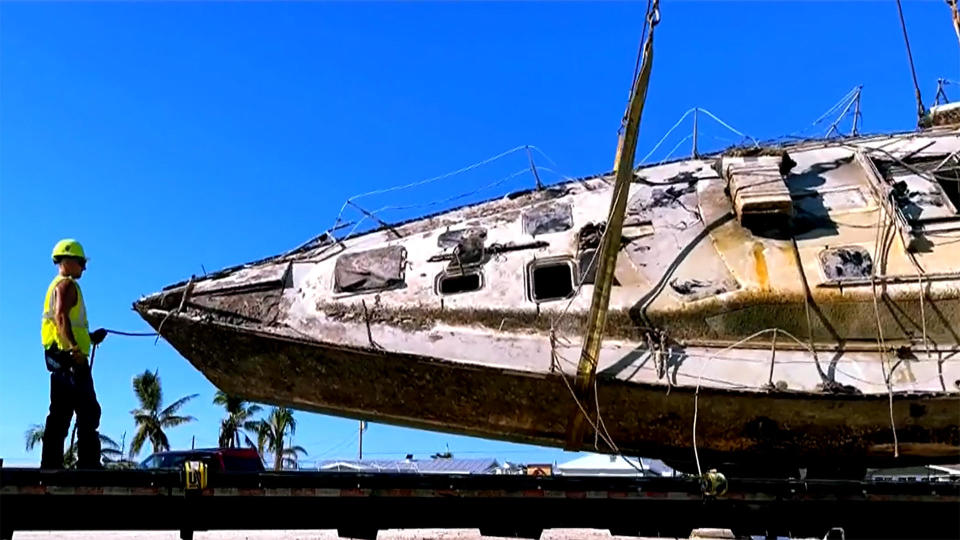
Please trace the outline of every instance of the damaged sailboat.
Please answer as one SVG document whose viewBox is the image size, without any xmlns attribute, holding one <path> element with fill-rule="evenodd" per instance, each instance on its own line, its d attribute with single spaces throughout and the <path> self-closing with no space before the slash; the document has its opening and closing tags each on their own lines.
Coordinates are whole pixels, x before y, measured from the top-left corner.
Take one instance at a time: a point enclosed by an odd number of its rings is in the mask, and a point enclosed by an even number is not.
<svg viewBox="0 0 960 540">
<path fill-rule="evenodd" d="M 652 54 L 651 26 L 614 173 L 563 182 L 349 235 L 329 232 L 290 252 L 173 285 L 134 303 L 139 314 L 218 388 L 246 399 L 378 422 L 543 445 L 656 457 L 687 465 L 696 457 L 711 465 L 736 464 L 761 470 L 782 466 L 833 467 L 957 461 L 960 456 L 960 131 L 950 105 L 931 112 L 927 128 L 913 132 L 750 146 L 637 169 L 632 168 L 636 131 Z M 597 331 L 596 315 L 603 313 L 595 355 L 582 343 Z"/>
</svg>

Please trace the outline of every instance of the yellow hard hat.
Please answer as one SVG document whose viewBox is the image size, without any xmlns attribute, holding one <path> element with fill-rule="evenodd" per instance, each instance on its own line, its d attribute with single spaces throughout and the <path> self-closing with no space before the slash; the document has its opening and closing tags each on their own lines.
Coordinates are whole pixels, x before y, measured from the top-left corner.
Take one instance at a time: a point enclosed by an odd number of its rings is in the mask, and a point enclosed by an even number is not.
<svg viewBox="0 0 960 540">
<path fill-rule="evenodd" d="M 58 258 L 63 257 L 73 257 L 86 260 L 87 258 L 81 244 L 76 239 L 61 239 L 54 247 L 52 253 L 53 262 L 58 262 Z"/>
</svg>

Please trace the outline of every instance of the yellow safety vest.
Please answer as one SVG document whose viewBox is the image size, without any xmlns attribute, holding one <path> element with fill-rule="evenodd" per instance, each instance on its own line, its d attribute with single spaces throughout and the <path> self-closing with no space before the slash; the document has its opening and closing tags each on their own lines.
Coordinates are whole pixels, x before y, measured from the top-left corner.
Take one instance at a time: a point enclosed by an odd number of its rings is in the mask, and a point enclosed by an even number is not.
<svg viewBox="0 0 960 540">
<path fill-rule="evenodd" d="M 79 285 L 72 277 L 57 275 L 51 283 L 46 294 L 42 319 L 41 332 L 42 342 L 45 349 L 50 349 L 55 343 L 60 350 L 68 350 L 72 345 L 62 339 L 57 327 L 55 319 L 57 299 L 57 284 L 64 279 L 73 281 L 77 291 L 77 303 L 69 310 L 69 318 L 73 335 L 77 345 L 84 354 L 89 354 L 91 345 L 88 326 L 87 315 L 82 293 Z"/>
</svg>

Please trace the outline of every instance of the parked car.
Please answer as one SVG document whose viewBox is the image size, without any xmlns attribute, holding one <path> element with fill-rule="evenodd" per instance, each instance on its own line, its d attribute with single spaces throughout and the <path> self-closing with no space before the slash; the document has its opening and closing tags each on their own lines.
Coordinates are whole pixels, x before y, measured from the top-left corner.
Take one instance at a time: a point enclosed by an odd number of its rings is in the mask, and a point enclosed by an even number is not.
<svg viewBox="0 0 960 540">
<path fill-rule="evenodd" d="M 207 449 L 198 449 L 158 452 L 151 455 L 138 466 L 142 469 L 181 469 L 186 461 L 201 461 L 206 463 L 209 473 L 214 474 L 222 472 L 264 472 L 263 461 L 255 448 L 209 448 Z"/>
</svg>

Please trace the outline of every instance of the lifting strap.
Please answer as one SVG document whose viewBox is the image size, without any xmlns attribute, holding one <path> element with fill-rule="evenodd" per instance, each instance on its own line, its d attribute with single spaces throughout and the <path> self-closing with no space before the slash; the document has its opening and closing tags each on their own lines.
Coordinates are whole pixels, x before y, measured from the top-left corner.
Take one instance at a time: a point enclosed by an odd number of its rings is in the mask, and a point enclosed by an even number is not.
<svg viewBox="0 0 960 540">
<path fill-rule="evenodd" d="M 642 47 L 642 63 L 634 81 L 630 99 L 624 117 L 618 144 L 615 166 L 615 185 L 605 233 L 597 255 L 598 263 L 592 300 L 574 387 L 575 398 L 582 404 L 593 400 L 591 389 L 595 381 L 597 362 L 607 316 L 614 271 L 621 242 L 621 235 L 630 186 L 634 178 L 634 164 L 639 127 L 650 78 L 653 58 L 653 40 L 654 28 L 659 22 L 659 0 L 653 0 L 647 15 L 648 33 Z M 591 407 L 578 408 L 568 422 L 566 448 L 570 450 L 579 449 L 583 442 L 586 418 L 585 411 Z"/>
</svg>

